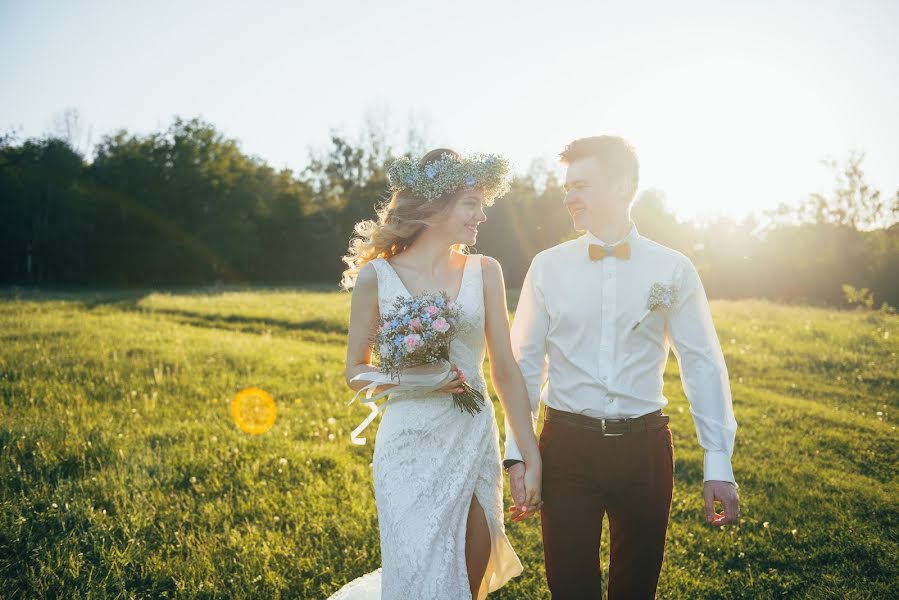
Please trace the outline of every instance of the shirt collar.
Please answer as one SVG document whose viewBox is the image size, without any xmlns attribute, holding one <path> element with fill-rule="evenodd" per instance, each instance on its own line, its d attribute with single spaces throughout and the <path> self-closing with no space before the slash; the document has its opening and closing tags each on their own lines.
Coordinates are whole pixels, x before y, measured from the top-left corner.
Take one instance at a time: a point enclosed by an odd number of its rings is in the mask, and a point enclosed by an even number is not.
<svg viewBox="0 0 899 600">
<path fill-rule="evenodd" d="M 601 239 L 589 230 L 588 229 L 582 237 L 586 243 L 590 243 L 613 247 L 626 240 L 632 247 L 641 236 L 638 231 L 635 223 L 632 219 L 630 222 L 631 226 L 627 234 L 619 240 L 613 243 L 609 244 Z"/>
</svg>

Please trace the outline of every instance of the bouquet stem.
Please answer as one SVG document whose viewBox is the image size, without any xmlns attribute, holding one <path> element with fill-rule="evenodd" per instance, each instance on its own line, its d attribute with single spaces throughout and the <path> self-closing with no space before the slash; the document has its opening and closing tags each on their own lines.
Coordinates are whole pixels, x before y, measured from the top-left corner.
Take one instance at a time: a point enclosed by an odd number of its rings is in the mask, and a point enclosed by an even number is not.
<svg viewBox="0 0 899 600">
<path fill-rule="evenodd" d="M 643 321 L 646 317 L 650 314 L 651 310 L 647 310 L 640 318 L 631 328 L 631 331 L 634 331 Z"/>
<path fill-rule="evenodd" d="M 479 413 L 485 405 L 484 398 L 480 392 L 465 382 L 463 385 L 463 392 L 453 394 L 454 403 L 461 411 L 465 411 L 472 415 Z"/>
</svg>

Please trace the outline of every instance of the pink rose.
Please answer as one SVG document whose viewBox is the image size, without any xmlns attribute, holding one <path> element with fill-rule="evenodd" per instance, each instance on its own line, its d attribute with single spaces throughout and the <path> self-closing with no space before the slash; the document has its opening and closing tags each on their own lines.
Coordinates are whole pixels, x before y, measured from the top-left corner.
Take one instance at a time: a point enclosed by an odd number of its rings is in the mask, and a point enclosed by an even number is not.
<svg viewBox="0 0 899 600">
<path fill-rule="evenodd" d="M 455 302 L 451 300 L 447 303 L 447 305 L 446 306 L 448 310 L 450 310 L 454 309 L 455 306 Z"/>
<path fill-rule="evenodd" d="M 441 318 L 435 320 L 432 325 L 435 330 L 441 333 L 445 333 L 449 328 L 449 323 L 445 319 L 441 317 Z"/>
<path fill-rule="evenodd" d="M 408 352 L 414 351 L 417 347 L 421 345 L 421 336 L 417 334 L 412 334 L 405 336 L 404 341 L 405 346 Z"/>
<path fill-rule="evenodd" d="M 412 330 L 417 331 L 421 330 L 422 324 L 421 320 L 418 318 L 414 318 L 409 321 L 409 326 Z"/>
<path fill-rule="evenodd" d="M 427 307 L 426 307 L 425 311 L 429 314 L 428 315 L 432 317 L 438 313 L 439 311 L 438 307 L 432 305 Z"/>
</svg>

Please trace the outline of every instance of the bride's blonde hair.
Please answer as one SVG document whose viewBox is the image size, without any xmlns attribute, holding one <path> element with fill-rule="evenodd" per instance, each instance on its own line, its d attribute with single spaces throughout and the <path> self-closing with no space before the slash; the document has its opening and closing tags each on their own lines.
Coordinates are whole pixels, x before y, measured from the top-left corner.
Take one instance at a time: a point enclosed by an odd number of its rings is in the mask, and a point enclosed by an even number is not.
<svg viewBox="0 0 899 600">
<path fill-rule="evenodd" d="M 377 220 L 362 220 L 354 226 L 355 235 L 350 240 L 348 252 L 341 260 L 349 267 L 343 272 L 341 284 L 343 288 L 348 290 L 354 287 L 359 273 L 365 264 L 377 258 L 390 258 L 406 250 L 425 229 L 439 222 L 453 204 L 449 200 L 456 196 L 455 192 L 445 194 L 432 201 L 415 194 L 409 189 L 403 189 L 392 194 L 388 201 L 377 209 Z M 461 156 L 451 149 L 439 148 L 429 152 L 422 157 L 419 163 L 420 169 L 447 154 L 457 159 Z M 465 253 L 468 247 L 457 243 L 452 249 Z"/>
</svg>

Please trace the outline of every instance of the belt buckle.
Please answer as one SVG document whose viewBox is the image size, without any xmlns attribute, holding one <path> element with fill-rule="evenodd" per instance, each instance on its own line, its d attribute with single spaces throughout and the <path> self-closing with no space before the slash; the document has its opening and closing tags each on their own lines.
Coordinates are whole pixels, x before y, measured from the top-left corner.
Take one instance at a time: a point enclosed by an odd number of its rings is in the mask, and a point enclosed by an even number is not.
<svg viewBox="0 0 899 600">
<path fill-rule="evenodd" d="M 602 420 L 601 418 L 602 434 L 604 436 L 621 436 L 625 434 L 621 433 L 606 433 L 606 420 L 604 417 Z"/>
</svg>

